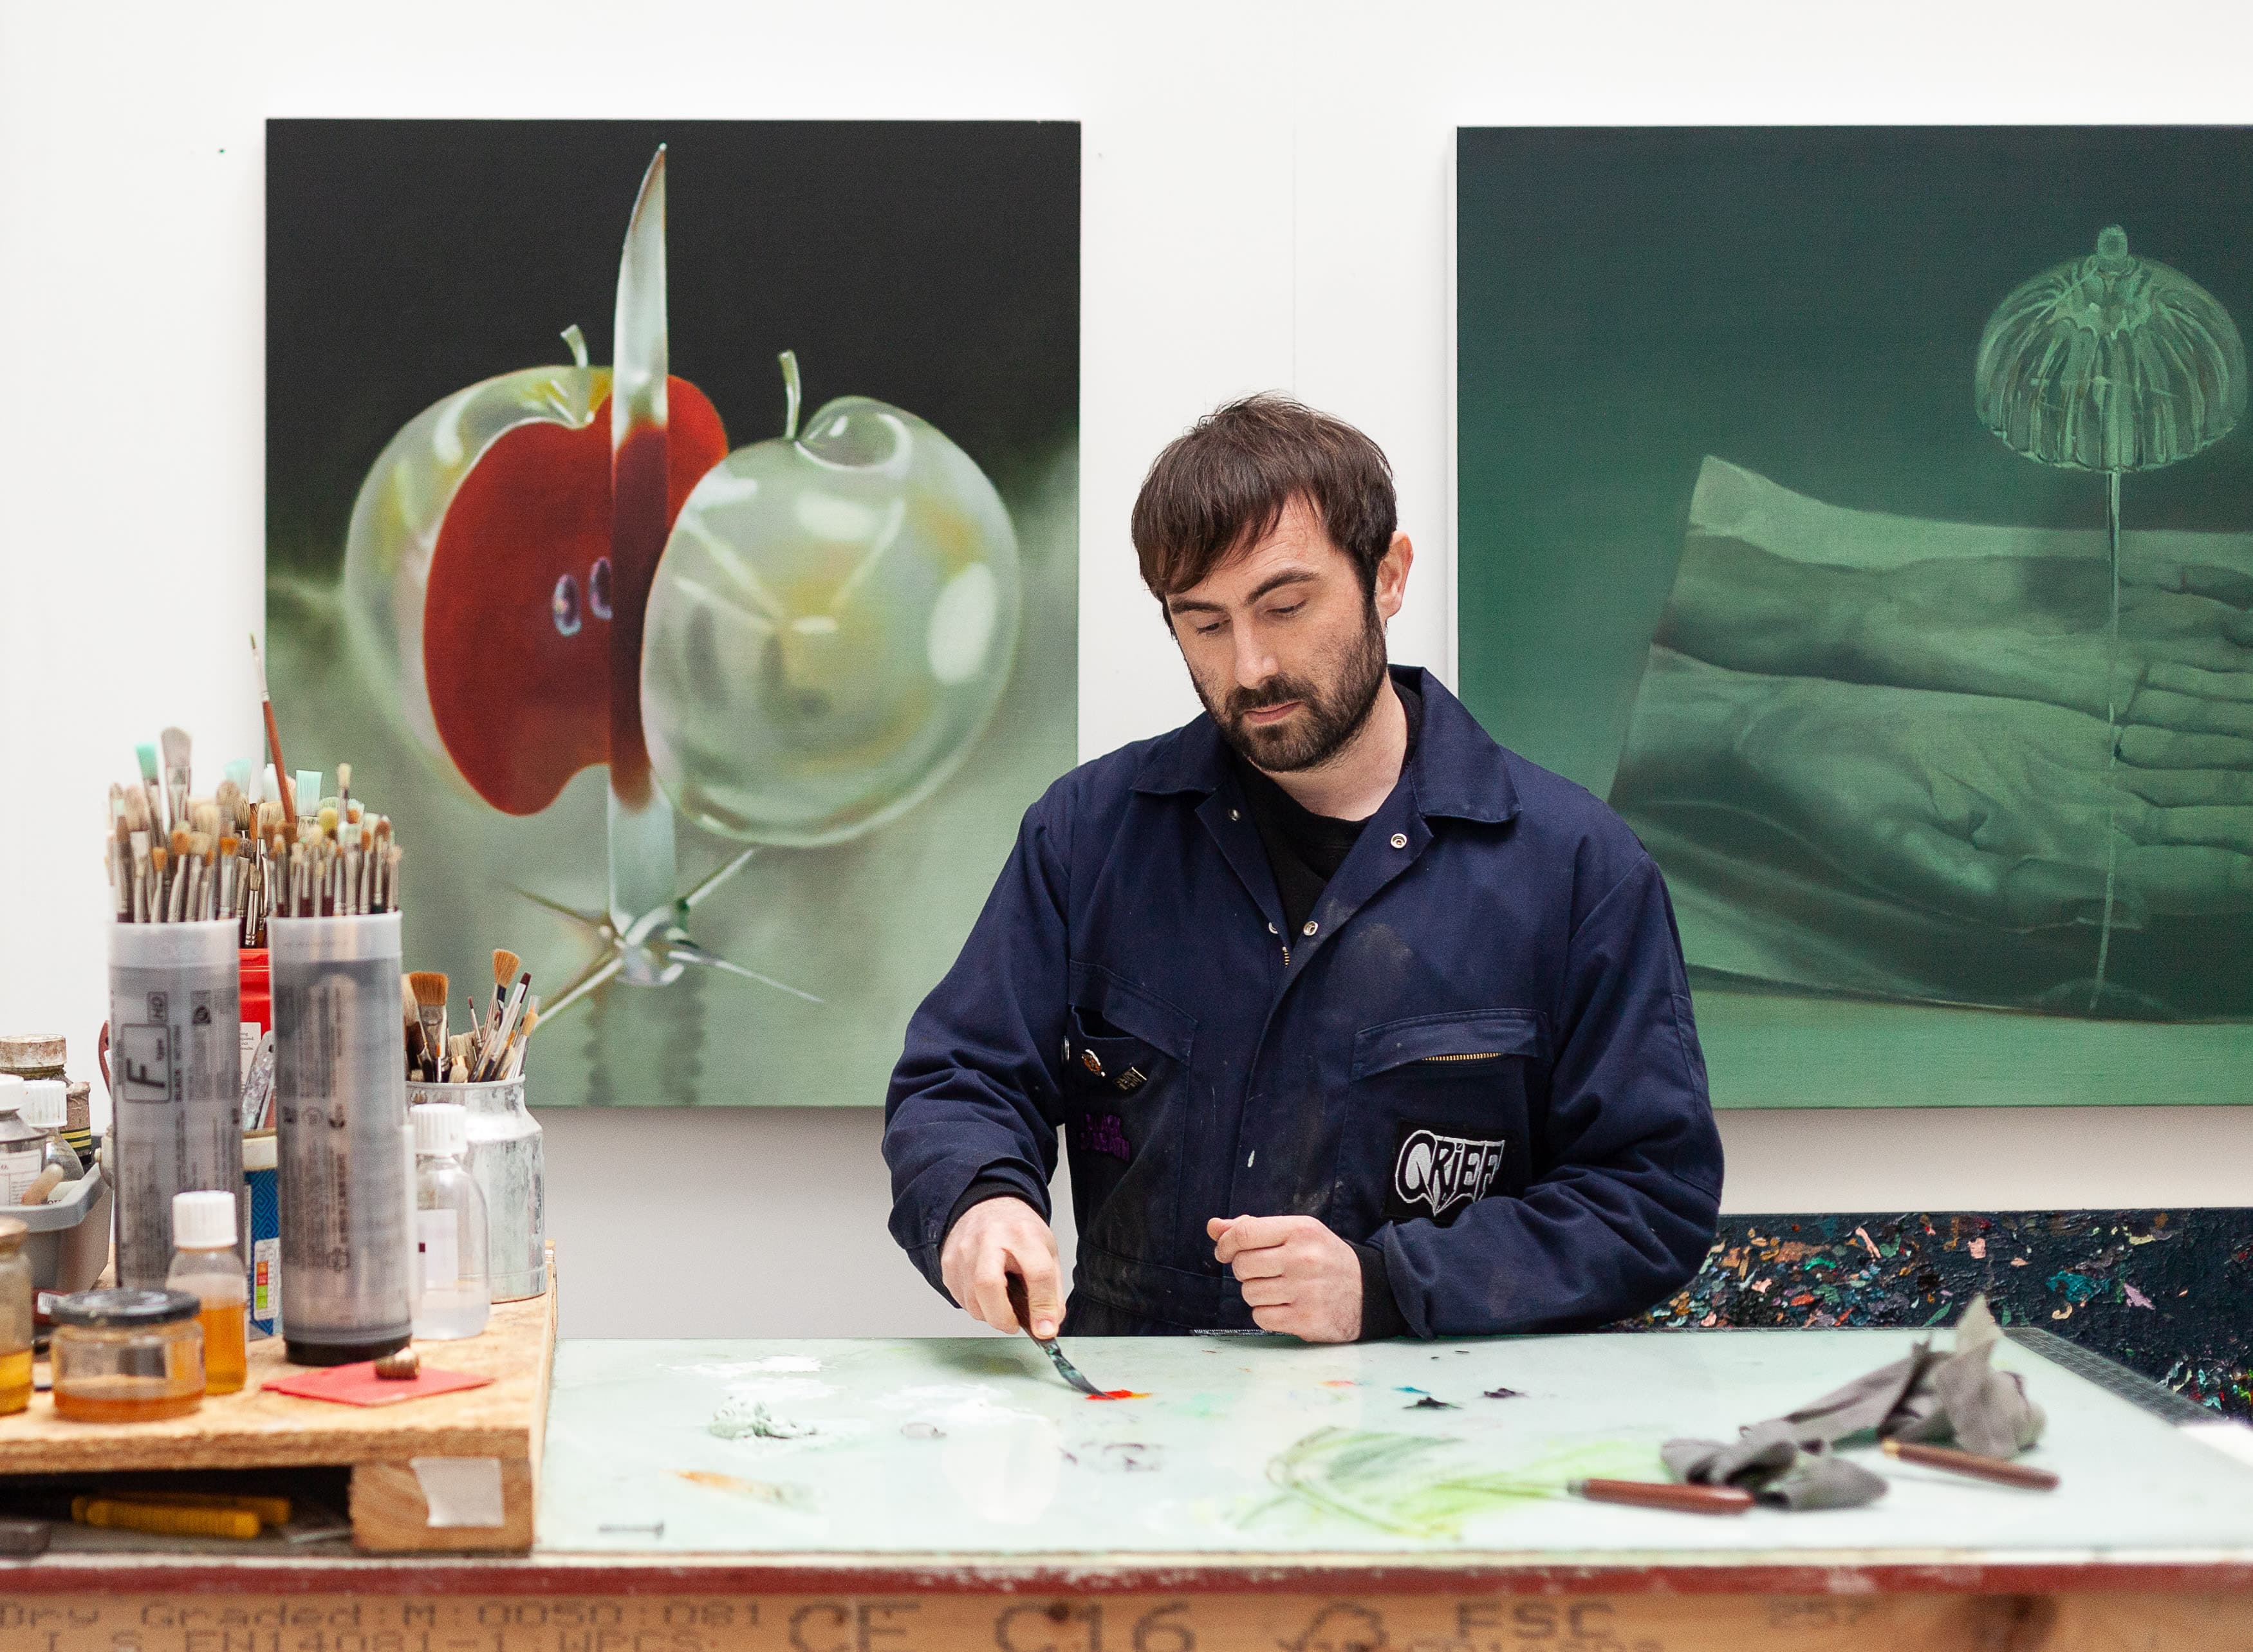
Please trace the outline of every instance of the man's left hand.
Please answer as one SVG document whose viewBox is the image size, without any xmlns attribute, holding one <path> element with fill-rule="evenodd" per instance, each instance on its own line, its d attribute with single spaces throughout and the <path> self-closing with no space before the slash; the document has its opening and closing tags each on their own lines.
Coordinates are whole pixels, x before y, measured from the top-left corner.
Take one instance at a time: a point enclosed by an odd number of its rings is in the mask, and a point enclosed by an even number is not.
<svg viewBox="0 0 2253 1652">
<path fill-rule="evenodd" d="M 1208 1221 L 1208 1236 L 1216 1242 L 1216 1258 L 1241 1281 L 1244 1298 L 1260 1329 L 1291 1335 L 1310 1342 L 1346 1342 L 1358 1338 L 1364 1313 L 1361 1263 L 1354 1248 L 1312 1216 L 1243 1216 Z"/>
</svg>

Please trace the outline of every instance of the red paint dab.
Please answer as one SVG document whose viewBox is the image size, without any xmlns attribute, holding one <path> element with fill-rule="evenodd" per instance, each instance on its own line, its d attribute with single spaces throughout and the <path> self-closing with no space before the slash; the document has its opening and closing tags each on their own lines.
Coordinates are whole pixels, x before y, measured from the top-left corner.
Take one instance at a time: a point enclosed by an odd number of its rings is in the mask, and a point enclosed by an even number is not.
<svg viewBox="0 0 2253 1652">
<path fill-rule="evenodd" d="M 1150 1397 L 1147 1392 L 1122 1390 L 1093 1393 L 1086 1397 L 1092 1401 L 1113 1401 L 1131 1399 Z"/>
</svg>

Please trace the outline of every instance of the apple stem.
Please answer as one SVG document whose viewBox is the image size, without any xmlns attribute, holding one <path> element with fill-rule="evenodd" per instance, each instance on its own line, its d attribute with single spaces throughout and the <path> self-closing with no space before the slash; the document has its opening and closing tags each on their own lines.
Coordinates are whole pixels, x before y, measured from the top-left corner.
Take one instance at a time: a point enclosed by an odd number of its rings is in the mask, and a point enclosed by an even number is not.
<svg viewBox="0 0 2253 1652">
<path fill-rule="evenodd" d="M 583 370 L 589 366 L 589 356 L 584 336 L 579 326 L 575 323 L 562 330 L 561 336 L 569 345 L 577 368 Z"/>
<path fill-rule="evenodd" d="M 796 440 L 802 394 L 800 374 L 794 351 L 785 349 L 778 357 L 785 383 L 786 400 L 785 428 L 782 438 L 786 442 Z"/>
</svg>

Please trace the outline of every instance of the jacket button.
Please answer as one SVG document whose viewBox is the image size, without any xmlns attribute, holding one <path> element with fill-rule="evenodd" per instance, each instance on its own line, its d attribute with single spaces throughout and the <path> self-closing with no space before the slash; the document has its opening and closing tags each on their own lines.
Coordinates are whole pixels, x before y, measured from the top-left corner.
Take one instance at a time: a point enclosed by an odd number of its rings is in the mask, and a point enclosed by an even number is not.
<svg viewBox="0 0 2253 1652">
<path fill-rule="evenodd" d="M 1229 812 L 1229 818 L 1232 822 L 1240 820 L 1241 816 L 1238 809 L 1231 807 Z"/>
<path fill-rule="evenodd" d="M 1273 922 L 1269 922 L 1266 926 L 1272 935 L 1280 934 L 1278 928 Z"/>
<path fill-rule="evenodd" d="M 1315 935 L 1320 925 L 1313 921 L 1308 921 L 1303 927 L 1302 933 L 1309 938 Z"/>
<path fill-rule="evenodd" d="M 1391 845 L 1395 850 L 1405 849 L 1407 846 L 1408 840 L 1406 834 L 1395 833 L 1390 839 Z"/>
</svg>

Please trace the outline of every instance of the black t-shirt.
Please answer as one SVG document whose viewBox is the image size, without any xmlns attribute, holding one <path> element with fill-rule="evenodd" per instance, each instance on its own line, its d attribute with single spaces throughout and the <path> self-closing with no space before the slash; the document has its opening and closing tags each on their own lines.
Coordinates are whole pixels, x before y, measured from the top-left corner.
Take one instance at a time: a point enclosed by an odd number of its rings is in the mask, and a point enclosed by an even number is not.
<svg viewBox="0 0 2253 1652">
<path fill-rule="evenodd" d="M 1238 754 L 1234 758 L 1238 776 L 1275 879 L 1285 915 L 1287 934 L 1297 934 L 1311 915 L 1329 882 L 1357 841 L 1366 823 L 1318 815 L 1303 807 L 1282 786 Z M 1406 754 L 1412 756 L 1423 714 L 1420 694 L 1395 682 L 1409 725 Z"/>
</svg>

